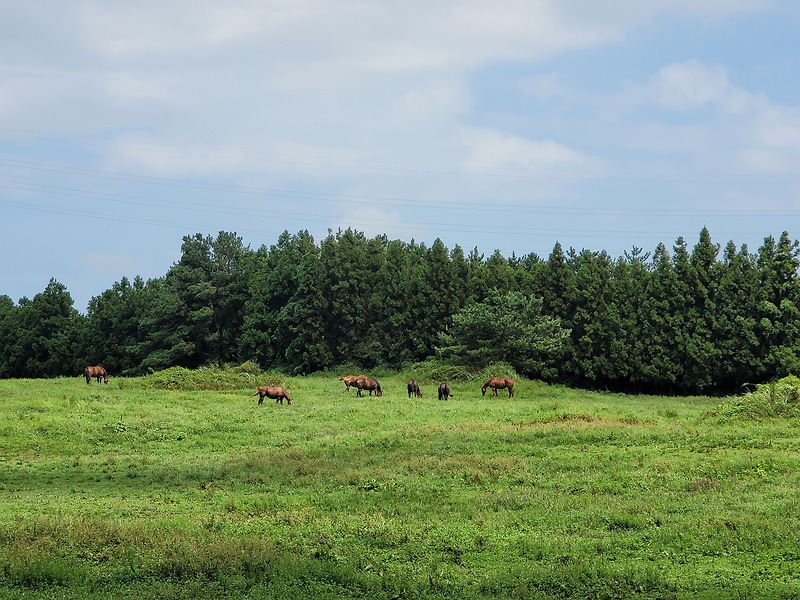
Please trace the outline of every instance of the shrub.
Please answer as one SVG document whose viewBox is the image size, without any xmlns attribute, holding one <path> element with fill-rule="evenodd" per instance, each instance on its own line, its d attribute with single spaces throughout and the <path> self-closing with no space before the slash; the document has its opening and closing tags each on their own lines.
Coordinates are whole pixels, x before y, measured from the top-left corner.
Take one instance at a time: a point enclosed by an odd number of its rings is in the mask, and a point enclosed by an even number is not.
<svg viewBox="0 0 800 600">
<path fill-rule="evenodd" d="M 755 390 L 716 407 L 709 412 L 710 416 L 716 416 L 724 420 L 733 419 L 758 419 L 778 417 L 790 418 L 800 416 L 800 378 L 791 375 L 774 382 L 758 385 Z"/>
<path fill-rule="evenodd" d="M 206 365 L 195 370 L 191 370 L 181 367 L 171 367 L 162 371 L 153 372 L 141 378 L 134 380 L 138 386 L 149 389 L 158 389 L 184 391 L 209 390 L 217 391 L 250 388 L 259 385 L 279 385 L 281 376 L 272 373 L 262 374 L 259 366 L 255 363 L 249 361 L 239 366 L 233 367 L 221 367 L 217 365 Z"/>
<path fill-rule="evenodd" d="M 448 365 L 436 360 L 428 360 L 423 362 L 419 362 L 412 365 L 409 370 L 409 376 L 420 381 L 430 381 L 434 382 L 451 381 L 469 381 L 473 375 L 469 370 L 462 366 Z"/>
<path fill-rule="evenodd" d="M 436 359 L 429 359 L 414 364 L 408 369 L 409 377 L 422 381 L 440 382 L 445 381 L 454 381 L 463 382 L 478 381 L 482 382 L 494 376 L 503 377 L 519 378 L 517 371 L 510 364 L 503 362 L 494 362 L 477 371 L 462 365 L 449 364 Z"/>
</svg>

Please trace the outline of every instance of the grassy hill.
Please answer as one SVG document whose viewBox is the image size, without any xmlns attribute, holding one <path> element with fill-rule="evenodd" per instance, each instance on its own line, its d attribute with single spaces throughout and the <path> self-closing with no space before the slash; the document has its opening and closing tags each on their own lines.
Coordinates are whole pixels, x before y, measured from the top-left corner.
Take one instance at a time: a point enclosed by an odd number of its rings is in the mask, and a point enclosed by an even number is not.
<svg viewBox="0 0 800 600">
<path fill-rule="evenodd" d="M 452 381 L 453 399 L 437 401 L 435 381 L 421 381 L 423 399 L 408 399 L 404 376 L 379 377 L 385 395 L 358 398 L 332 374 L 295 379 L 249 372 L 208 386 L 202 374 L 171 373 L 136 379 L 112 378 L 108 385 L 86 384 L 82 378 L 0 381 L 0 597 L 17 598 L 499 598 L 797 598 L 800 594 L 800 422 L 793 412 L 767 418 L 729 407 L 743 405 L 743 399 L 636 397 L 585 392 L 520 380 L 515 397 L 481 395 L 479 382 Z M 291 392 L 294 405 L 257 404 L 256 384 L 281 384 Z"/>
</svg>

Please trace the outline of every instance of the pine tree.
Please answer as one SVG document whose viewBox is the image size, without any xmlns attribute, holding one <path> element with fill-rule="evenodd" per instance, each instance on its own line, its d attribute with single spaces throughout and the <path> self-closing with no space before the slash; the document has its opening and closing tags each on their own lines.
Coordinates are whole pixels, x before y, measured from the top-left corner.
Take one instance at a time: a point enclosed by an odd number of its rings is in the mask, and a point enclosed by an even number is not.
<svg viewBox="0 0 800 600">
<path fill-rule="evenodd" d="M 145 312 L 143 297 L 144 282 L 137 276 L 132 283 L 125 277 L 98 296 L 92 298 L 89 303 L 82 343 L 83 363 L 94 365 L 103 365 L 109 373 L 130 375 L 137 374 L 142 357 L 137 354 L 140 322 Z"/>
<path fill-rule="evenodd" d="M 640 363 L 642 385 L 653 391 L 665 391 L 672 393 L 684 390 L 684 367 L 682 350 L 684 337 L 684 313 L 686 288 L 679 279 L 673 262 L 664 244 L 659 244 L 654 252 L 648 289 L 648 293 L 644 296 L 640 313 L 641 317 L 642 337 L 646 341 L 647 351 L 642 353 Z M 675 247 L 676 254 L 682 257 L 686 255 L 685 243 L 679 237 Z"/>
<path fill-rule="evenodd" d="M 543 267 L 537 273 L 537 287 L 542 291 L 543 308 L 542 313 L 561 319 L 565 328 L 572 328 L 574 304 L 572 297 L 574 293 L 575 279 L 575 274 L 572 268 L 567 263 L 567 258 L 559 242 L 557 242 Z M 565 341 L 558 352 L 549 356 L 549 361 L 542 377 L 547 379 L 568 382 L 574 380 L 574 375 L 566 365 L 570 364 L 572 353 L 572 348 L 575 340 L 572 338 Z"/>
<path fill-rule="evenodd" d="M 364 358 L 359 352 L 362 342 L 368 333 L 366 312 L 368 292 L 374 285 L 376 276 L 367 269 L 366 253 L 366 239 L 364 235 L 349 228 L 334 234 L 330 233 L 321 245 L 320 262 L 325 276 L 323 291 L 328 312 L 326 319 L 326 339 L 332 351 L 335 364 L 360 363 Z"/>
<path fill-rule="evenodd" d="M 245 270 L 249 275 L 247 296 L 243 308 L 243 331 L 240 344 L 240 357 L 253 360 L 265 368 L 274 368 L 284 366 L 287 360 L 286 351 L 292 341 L 292 331 L 286 327 L 287 321 L 279 321 L 279 315 L 296 295 L 300 285 L 298 270 L 304 256 L 310 252 L 316 252 L 316 247 L 312 236 L 305 230 L 293 236 L 285 230 L 279 237 L 276 244 L 267 249 L 264 245 L 247 258 L 248 265 Z"/>
<path fill-rule="evenodd" d="M 453 324 L 449 332 L 440 334 L 440 345 L 437 349 L 437 355 L 443 360 L 475 369 L 481 369 L 493 362 L 508 362 L 519 372 L 529 376 L 541 377 L 545 355 L 555 353 L 570 333 L 562 328 L 560 320 L 542 314 L 542 300 L 538 298 L 529 298 L 518 292 L 501 293 L 497 290 L 491 290 L 485 302 L 473 302 L 453 316 Z"/>
<path fill-rule="evenodd" d="M 715 343 L 713 334 L 717 312 L 716 297 L 720 272 L 716 259 L 720 247 L 712 243 L 708 229 L 704 227 L 701 231 L 698 242 L 693 249 L 689 262 L 689 269 L 685 274 L 689 300 L 687 317 L 687 361 L 686 365 L 689 381 L 695 390 L 702 391 L 712 389 L 714 385 L 714 375 L 720 371 L 721 352 Z"/>
<path fill-rule="evenodd" d="M 21 299 L 18 310 L 18 336 L 12 347 L 11 356 L 12 372 L 14 377 L 49 377 L 76 374 L 84 369 L 79 366 L 75 350 L 78 346 L 79 332 L 83 325 L 83 318 L 73 307 L 73 301 L 65 286 L 52 278 L 43 292 L 36 294 L 32 300 L 25 298 Z"/>
<path fill-rule="evenodd" d="M 415 358 L 409 339 L 409 332 L 411 328 L 408 305 L 411 288 L 411 274 L 408 262 L 409 254 L 406 245 L 400 241 L 393 241 L 388 244 L 384 261 L 376 276 L 376 287 L 371 291 L 369 311 L 373 316 L 369 336 L 384 352 L 383 362 L 396 367 Z"/>
<path fill-rule="evenodd" d="M 644 253 L 642 249 L 634 246 L 630 252 L 626 252 L 616 263 L 613 287 L 614 303 L 621 328 L 614 343 L 625 347 L 624 354 L 620 351 L 614 353 L 627 361 L 625 365 L 618 365 L 616 374 L 619 388 L 641 390 L 650 383 L 644 372 L 651 352 L 651 344 L 645 333 L 646 309 L 646 302 L 651 282 L 651 273 L 649 263 L 650 253 Z"/>
<path fill-rule="evenodd" d="M 614 301 L 612 274 L 613 266 L 609 256 L 605 253 L 594 253 L 583 249 L 571 262 L 575 275 L 573 292 L 570 298 L 573 305 L 571 309 L 572 348 L 571 359 L 566 368 L 581 385 L 606 388 L 618 378 L 619 365 L 627 365 L 626 349 L 621 334 L 621 325 Z"/>
<path fill-rule="evenodd" d="M 450 292 L 454 301 L 454 313 L 464 307 L 468 299 L 472 297 L 472 292 L 470 282 L 470 268 L 462 248 L 458 244 L 450 251 L 450 258 L 452 278 L 450 285 Z"/>
<path fill-rule="evenodd" d="M 233 362 L 239 358 L 238 347 L 244 320 L 244 307 L 247 297 L 247 287 L 249 275 L 246 271 L 247 265 L 246 257 L 251 251 L 243 245 L 242 238 L 234 233 L 221 231 L 211 243 L 211 265 L 210 282 L 214 292 L 212 298 L 213 317 L 212 322 L 212 332 L 215 339 L 212 343 L 211 360 L 222 362 Z"/>
<path fill-rule="evenodd" d="M 758 286 L 758 274 L 754 257 L 750 255 L 745 244 L 738 252 L 734 241 L 729 241 L 724 251 L 717 297 L 713 336 L 715 343 L 721 354 L 719 369 L 714 378 L 717 388 L 728 391 L 736 391 L 743 383 L 762 381 L 764 366 L 759 357 L 759 343 L 756 331 L 759 293 Z"/>
<path fill-rule="evenodd" d="M 323 370 L 332 365 L 332 353 L 325 338 L 325 315 L 327 311 L 321 288 L 322 278 L 318 252 L 315 248 L 306 250 L 297 271 L 298 286 L 290 301 L 279 311 L 278 320 L 279 325 L 288 332 L 289 342 L 285 351 L 285 363 L 292 374 L 304 374 Z"/>
<path fill-rule="evenodd" d="M 453 276 L 448 250 L 438 237 L 427 251 L 422 262 L 425 266 L 419 281 L 419 293 L 422 299 L 419 313 L 415 325 L 415 359 L 421 360 L 433 354 L 435 346 L 438 342 L 439 333 L 447 330 L 450 326 L 454 309 L 457 304 L 457 299 L 453 297 L 451 290 L 451 283 Z"/>
<path fill-rule="evenodd" d="M 19 318 L 17 306 L 9 296 L 5 295 L 0 295 L 0 378 L 8 378 L 16 376 L 16 368 L 14 354 L 14 346 L 20 334 Z"/>
<path fill-rule="evenodd" d="M 787 232 L 783 232 L 777 244 L 771 236 L 765 239 L 764 244 L 759 250 L 757 262 L 761 289 L 761 297 L 759 305 L 759 323 L 758 330 L 763 349 L 762 357 L 766 368 L 765 376 L 770 379 L 800 372 L 800 316 L 798 309 L 800 305 L 800 283 L 798 275 L 800 246 L 797 240 L 791 241 Z"/>
</svg>

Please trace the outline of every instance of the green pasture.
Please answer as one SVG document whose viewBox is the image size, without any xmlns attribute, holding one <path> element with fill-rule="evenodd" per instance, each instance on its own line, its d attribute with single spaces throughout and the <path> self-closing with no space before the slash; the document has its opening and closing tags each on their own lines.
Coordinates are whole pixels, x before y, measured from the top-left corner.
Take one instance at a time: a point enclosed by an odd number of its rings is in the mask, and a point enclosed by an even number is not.
<svg viewBox="0 0 800 600">
<path fill-rule="evenodd" d="M 379 398 L 346 393 L 337 373 L 297 378 L 257 375 L 209 386 L 147 378 L 112 378 L 107 386 L 79 378 L 0 381 L 0 598 L 800 598 L 800 420 L 793 416 L 758 418 L 718 407 L 731 399 L 630 396 L 584 392 L 520 380 L 514 397 L 481 395 L 479 382 L 451 382 L 454 399 L 438 401 L 435 381 L 421 381 L 423 399 L 408 399 L 405 376 L 378 377 L 385 393 Z M 255 384 L 280 383 L 290 391 L 295 404 L 256 403 Z"/>
</svg>

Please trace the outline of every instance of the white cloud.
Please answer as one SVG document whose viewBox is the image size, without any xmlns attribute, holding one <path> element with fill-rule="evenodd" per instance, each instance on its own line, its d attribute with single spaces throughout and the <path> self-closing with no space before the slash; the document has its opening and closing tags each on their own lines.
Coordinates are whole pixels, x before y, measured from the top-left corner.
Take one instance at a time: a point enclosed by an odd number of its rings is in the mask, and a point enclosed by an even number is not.
<svg viewBox="0 0 800 600">
<path fill-rule="evenodd" d="M 488 129 L 462 128 L 462 141 L 467 151 L 465 166 L 468 171 L 480 173 L 489 173 L 504 170 L 514 170 L 518 171 L 550 169 L 577 170 L 598 174 L 601 169 L 601 161 L 552 140 L 540 140 L 534 141 Z"/>
<path fill-rule="evenodd" d="M 746 140 L 747 144 L 738 153 L 739 163 L 750 170 L 765 173 L 773 173 L 796 174 L 796 167 L 800 159 L 800 106 L 788 107 L 771 105 L 754 115 L 748 129 L 752 133 Z"/>
<path fill-rule="evenodd" d="M 708 67 L 694 58 L 681 63 L 673 63 L 662 68 L 651 80 L 649 89 L 653 102 L 672 108 L 681 109 L 691 109 L 698 108 L 711 103 L 718 103 L 725 99 L 730 89 L 725 68 L 720 65 Z"/>
<path fill-rule="evenodd" d="M 771 106 L 759 114 L 756 121 L 756 137 L 759 142 L 771 148 L 792 148 L 800 150 L 800 106 L 790 107 Z"/>
<path fill-rule="evenodd" d="M 768 102 L 762 95 L 748 92 L 730 82 L 727 68 L 722 64 L 706 65 L 694 57 L 679 63 L 671 63 L 664 66 L 644 84 L 631 84 L 624 90 L 623 94 L 615 99 L 626 110 L 633 106 L 657 106 L 678 111 L 690 111 L 704 108 L 708 108 L 736 115 L 762 110 L 768 107 Z"/>
<path fill-rule="evenodd" d="M 458 147 L 465 142 L 462 124 L 473 108 L 469 80 L 472 70 L 499 60 L 541 61 L 555 54 L 622 39 L 633 27 L 660 14 L 720 16 L 764 7 L 758 0 L 708 0 L 701 9 L 686 0 L 614 0 L 600 5 L 593 0 L 558 0 L 439 3 L 405 0 L 390 4 L 345 0 L 252 0 L 224 6 L 212 1 L 151 0 L 132 4 L 90 0 L 72 5 L 57 3 L 15 6 L 0 27 L 0 53 L 12 65 L 25 65 L 28 71 L 0 92 L 0 125 L 46 130 L 53 135 L 78 131 L 87 139 L 114 139 L 104 163 L 141 168 L 162 176 L 209 172 L 235 174 L 259 164 L 251 157 L 266 154 L 266 163 L 309 176 L 317 164 L 320 177 L 331 177 L 329 156 L 344 157 L 349 164 L 420 162 L 455 164 Z M 584 163 L 586 159 L 557 141 L 477 140 L 467 133 L 471 166 Z M 653 83 L 663 101 L 675 106 L 695 106 L 731 92 L 723 70 L 709 82 L 699 64 L 668 67 Z M 522 83 L 534 97 L 567 97 L 571 93 L 555 74 Z"/>
</svg>

